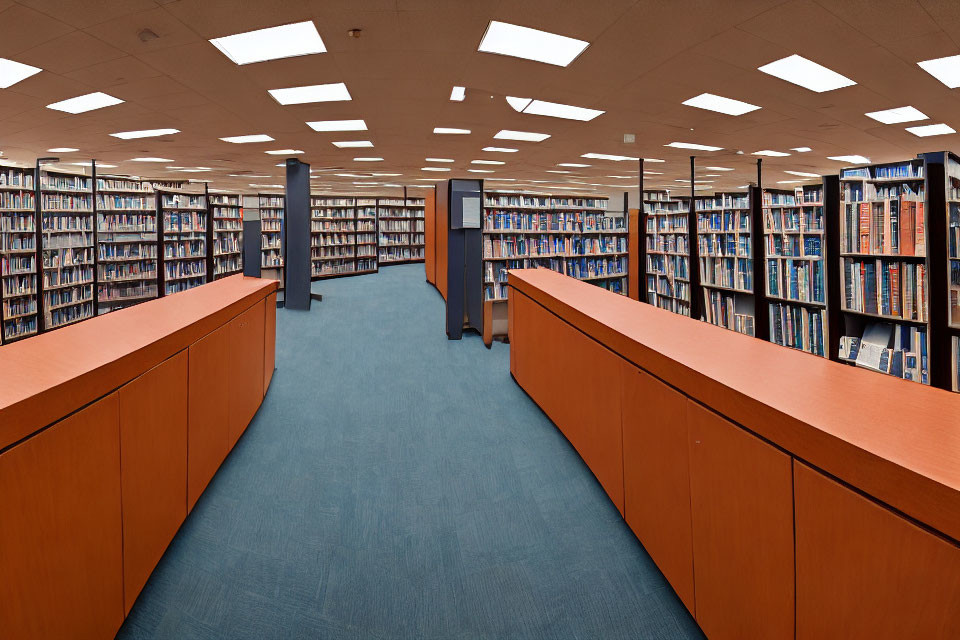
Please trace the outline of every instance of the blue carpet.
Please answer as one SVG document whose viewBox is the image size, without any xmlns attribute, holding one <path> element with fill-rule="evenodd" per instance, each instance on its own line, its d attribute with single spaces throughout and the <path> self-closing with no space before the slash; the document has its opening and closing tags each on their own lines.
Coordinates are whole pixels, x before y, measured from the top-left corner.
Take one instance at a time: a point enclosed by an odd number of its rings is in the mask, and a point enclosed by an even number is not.
<svg viewBox="0 0 960 640">
<path fill-rule="evenodd" d="M 313 284 L 325 297 L 310 313 L 278 310 L 277 370 L 262 408 L 177 535 L 117 636 L 122 639 L 243 639 L 425 638 L 429 639 L 528 638 L 679 639 L 703 636 L 573 448 L 509 376 L 509 346 L 497 343 L 488 352 L 477 335 L 449 342 L 443 330 L 443 300 L 424 280 L 423 265 L 391 266 L 376 274 Z"/>
</svg>

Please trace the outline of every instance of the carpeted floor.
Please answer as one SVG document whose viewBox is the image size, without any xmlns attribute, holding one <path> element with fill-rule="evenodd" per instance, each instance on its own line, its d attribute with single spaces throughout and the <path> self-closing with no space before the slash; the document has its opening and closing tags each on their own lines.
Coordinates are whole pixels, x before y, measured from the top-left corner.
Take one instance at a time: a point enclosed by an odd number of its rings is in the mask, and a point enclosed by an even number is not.
<svg viewBox="0 0 960 640">
<path fill-rule="evenodd" d="M 498 343 L 488 352 L 477 335 L 448 342 L 443 329 L 443 301 L 424 280 L 423 265 L 385 267 L 380 273 L 313 284 L 325 297 L 310 313 L 278 310 L 277 371 L 261 410 L 184 525 L 145 588 L 117 638 L 125 639 L 284 640 L 342 638 L 542 638 L 663 639 L 702 638 L 700 631 L 573 449 L 508 374 L 509 347 Z"/>
</svg>

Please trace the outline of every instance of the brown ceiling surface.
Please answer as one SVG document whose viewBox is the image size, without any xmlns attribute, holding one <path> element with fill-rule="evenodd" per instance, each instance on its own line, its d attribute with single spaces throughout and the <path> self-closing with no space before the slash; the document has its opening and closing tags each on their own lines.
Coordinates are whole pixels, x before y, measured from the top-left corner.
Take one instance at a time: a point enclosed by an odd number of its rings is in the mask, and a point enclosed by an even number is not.
<svg viewBox="0 0 960 640">
<path fill-rule="evenodd" d="M 910 105 L 930 116 L 920 124 L 945 123 L 960 129 L 960 90 L 950 90 L 917 66 L 917 61 L 960 53 L 960 3 L 955 0 L 603 0 L 550 2 L 545 0 L 18 0 L 0 0 L 0 56 L 45 69 L 0 93 L 0 146 L 4 159 L 31 164 L 50 147 L 77 147 L 80 152 L 60 155 L 63 161 L 88 160 L 120 165 L 110 171 L 165 178 L 203 178 L 220 188 L 254 190 L 248 185 L 283 182 L 282 157 L 264 154 L 267 149 L 296 148 L 314 168 L 338 167 L 342 173 L 402 173 L 395 177 L 325 177 L 316 181 L 316 189 L 360 191 L 353 181 L 429 185 L 419 178 L 506 178 L 546 191 L 564 187 L 615 193 L 636 184 L 636 163 L 581 159 L 587 151 L 666 160 L 648 167 L 647 186 L 688 189 L 690 152 L 662 146 L 674 140 L 725 147 L 724 152 L 697 152 L 699 165 L 732 167 L 712 184 L 718 189 L 732 189 L 756 179 L 756 150 L 809 146 L 812 152 L 763 160 L 765 186 L 792 178 L 784 169 L 830 174 L 844 166 L 826 156 L 860 154 L 876 162 L 900 160 L 924 151 L 960 148 L 956 134 L 921 139 L 903 130 L 911 124 L 881 125 L 863 113 Z M 208 42 L 210 38 L 311 19 L 325 42 L 328 53 L 237 66 Z M 476 51 L 490 19 L 521 25 L 589 41 L 590 47 L 567 68 Z M 792 54 L 802 55 L 853 79 L 858 85 L 818 94 L 757 71 L 758 66 Z M 516 113 L 504 101 L 506 94 L 606 110 L 590 123 Z M 266 89 L 345 82 L 353 101 L 280 106 Z M 100 90 L 127 101 L 123 104 L 74 116 L 51 110 L 45 104 Z M 762 106 L 760 110 L 734 117 L 681 105 L 704 91 Z M 306 126 L 306 120 L 365 119 L 368 132 L 318 133 Z M 114 131 L 179 128 L 180 135 L 124 141 L 108 136 Z M 500 128 L 551 134 L 543 143 L 493 140 Z M 276 142 L 237 145 L 218 141 L 220 137 L 268 133 Z M 423 172 L 427 157 L 455 158 L 450 174 Z M 373 149 L 336 149 L 333 140 L 371 139 Z M 563 162 L 592 164 L 571 174 L 547 174 Z M 212 167 L 209 173 L 188 174 L 165 169 L 167 165 Z M 434 135 L 434 126 L 467 128 L 471 135 Z M 155 165 L 128 161 L 137 156 L 160 156 L 174 161 Z M 465 102 L 448 100 L 454 84 L 467 87 Z M 511 154 L 481 152 L 486 145 L 519 148 Z M 473 159 L 503 160 L 506 165 L 471 166 Z M 355 163 L 356 156 L 382 156 L 385 162 Z M 269 178 L 230 178 L 240 172 L 267 174 Z M 139 35 L 146 28 L 159 36 L 143 42 Z M 349 29 L 362 29 L 361 38 L 348 37 Z M 635 134 L 636 143 L 624 144 L 624 134 Z M 495 171 L 488 174 L 466 172 L 477 167 Z"/>
</svg>

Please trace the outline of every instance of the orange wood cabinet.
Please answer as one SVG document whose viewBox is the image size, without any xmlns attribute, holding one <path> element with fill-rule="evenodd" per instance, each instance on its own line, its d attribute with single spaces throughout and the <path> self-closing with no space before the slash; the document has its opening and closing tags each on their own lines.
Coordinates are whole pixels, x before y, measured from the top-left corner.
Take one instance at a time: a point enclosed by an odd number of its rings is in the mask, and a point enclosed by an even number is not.
<svg viewBox="0 0 960 640">
<path fill-rule="evenodd" d="M 425 277 L 427 282 L 436 286 L 436 270 L 437 258 L 436 235 L 436 189 L 428 191 L 425 197 L 424 226 L 425 243 L 424 252 Z"/>
<path fill-rule="evenodd" d="M 624 483 L 624 514 L 626 521 L 691 613 L 695 612 L 693 553 L 687 415 L 689 402 L 686 397 L 626 362 L 622 362 L 623 376 L 622 392 Z"/>
<path fill-rule="evenodd" d="M 188 404 L 187 400 L 188 356 L 186 350 L 162 363 L 119 389 L 120 412 L 121 475 L 123 502 L 123 529 L 125 612 L 129 612 L 141 590 L 187 515 L 187 482 Z"/>
<path fill-rule="evenodd" d="M 644 241 L 645 229 L 641 229 L 642 217 L 639 209 L 629 209 L 628 214 L 628 297 L 634 300 L 641 300 L 641 291 L 646 291 L 646 282 L 640 282 L 640 243 Z"/>
<path fill-rule="evenodd" d="M 264 373 L 263 388 L 263 393 L 265 394 L 271 382 L 275 367 L 276 331 L 276 294 L 274 293 L 267 297 L 265 301 L 264 318 L 264 356 L 263 369 Z"/>
<path fill-rule="evenodd" d="M 229 414 L 231 380 L 234 374 L 230 366 L 230 354 L 231 347 L 229 326 L 224 326 L 189 346 L 188 434 L 187 508 L 191 510 L 230 451 Z"/>
<path fill-rule="evenodd" d="M 261 403 L 264 393 L 264 301 L 261 301 L 231 321 L 229 325 L 230 341 L 230 365 L 233 372 L 229 413 L 229 426 L 230 448 L 234 446 L 254 416 Z"/>
<path fill-rule="evenodd" d="M 100 640 L 114 637 L 124 618 L 119 423 L 119 401 L 115 392 L 0 454 L 0 637 L 21 640 L 65 638 Z"/>
<path fill-rule="evenodd" d="M 956 546 L 799 462 L 794 462 L 796 527 L 797 603 L 797 639 L 847 638 L 948 640 L 960 637 L 960 555 Z"/>
</svg>

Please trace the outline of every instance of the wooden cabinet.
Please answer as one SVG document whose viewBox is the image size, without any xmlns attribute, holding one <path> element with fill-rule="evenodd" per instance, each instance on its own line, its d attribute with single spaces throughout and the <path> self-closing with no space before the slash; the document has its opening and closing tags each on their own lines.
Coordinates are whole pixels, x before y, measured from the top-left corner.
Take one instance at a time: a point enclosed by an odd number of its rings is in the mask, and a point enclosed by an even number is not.
<svg viewBox="0 0 960 640">
<path fill-rule="evenodd" d="M 794 556 L 791 457 L 700 405 L 688 401 L 688 414 L 696 619 L 710 640 L 792 638 L 794 633 Z"/>
<path fill-rule="evenodd" d="M 114 637 L 124 618 L 121 517 L 120 449 L 118 440 L 119 418 L 118 398 L 116 392 L 92 404 L 0 455 L 0 619 L 0 637 L 21 640 L 41 640 L 61 638 L 100 640 Z"/>
<path fill-rule="evenodd" d="M 901 516 L 830 479 L 802 463 L 794 462 L 795 491 L 797 591 L 797 640 L 818 640 L 822 638 L 846 638 L 946 640 L 960 638 L 960 549 L 955 545 L 915 525 Z"/>
<path fill-rule="evenodd" d="M 186 516 L 187 508 L 187 441 L 188 395 L 187 391 L 188 353 L 183 351 L 143 374 L 120 389 L 120 438 L 123 509 L 124 604 L 127 613 Z"/>
<path fill-rule="evenodd" d="M 230 346 L 229 358 L 231 373 L 230 382 L 229 429 L 230 447 L 234 446 L 254 416 L 262 401 L 264 392 L 264 340 L 265 328 L 264 301 L 262 300 L 229 322 Z"/>
<path fill-rule="evenodd" d="M 276 293 L 273 293 L 265 299 L 264 308 L 264 335 L 263 380 L 263 394 L 265 395 L 272 379 L 275 368 L 276 336 Z"/>
<path fill-rule="evenodd" d="M 689 402 L 686 397 L 646 373 L 623 361 L 622 413 L 624 494 L 624 514 L 626 521 L 691 613 L 695 611 L 694 583 L 687 414 Z"/>
<path fill-rule="evenodd" d="M 229 326 L 224 326 L 189 346 L 188 438 L 187 507 L 191 510 L 230 450 L 229 421 L 230 393 L 230 379 L 236 373 L 230 369 L 230 354 L 231 348 Z"/>
</svg>

